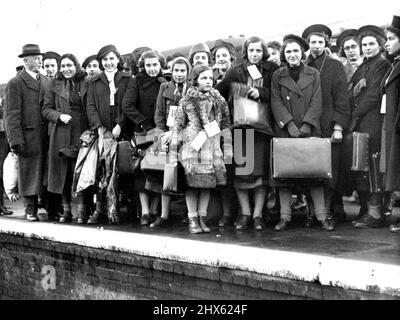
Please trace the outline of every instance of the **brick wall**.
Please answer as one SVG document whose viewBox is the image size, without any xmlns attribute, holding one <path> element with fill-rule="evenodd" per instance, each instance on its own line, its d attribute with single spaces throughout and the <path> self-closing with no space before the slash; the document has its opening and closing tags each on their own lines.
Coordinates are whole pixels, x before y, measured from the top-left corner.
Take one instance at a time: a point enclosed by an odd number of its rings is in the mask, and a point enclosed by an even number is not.
<svg viewBox="0 0 400 320">
<path fill-rule="evenodd" d="M 392 296 L 348 290 L 311 283 L 291 280 L 242 271 L 204 266 L 113 251 L 68 244 L 13 235 L 0 234 L 0 299 L 240 299 L 393 299 Z"/>
</svg>

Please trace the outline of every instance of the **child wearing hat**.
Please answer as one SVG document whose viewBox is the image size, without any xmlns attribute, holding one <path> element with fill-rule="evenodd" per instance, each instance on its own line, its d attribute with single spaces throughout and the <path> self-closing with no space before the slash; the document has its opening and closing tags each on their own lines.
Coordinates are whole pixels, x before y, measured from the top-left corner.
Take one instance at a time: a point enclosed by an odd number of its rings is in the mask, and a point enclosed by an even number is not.
<svg viewBox="0 0 400 320">
<path fill-rule="evenodd" d="M 177 110 L 173 130 L 170 152 L 172 161 L 176 162 L 178 158 L 178 143 L 182 140 L 182 146 L 179 151 L 179 159 L 184 169 L 187 184 L 186 199 L 189 222 L 189 233 L 211 232 L 206 222 L 207 212 L 210 196 L 210 190 L 219 185 L 227 185 L 227 176 L 224 160 L 229 160 L 232 156 L 231 136 L 230 127 L 231 123 L 228 105 L 218 91 L 213 88 L 213 73 L 211 68 L 202 64 L 194 67 L 191 74 L 192 84 L 181 101 Z M 221 148 L 221 137 L 224 137 L 224 153 Z"/>
</svg>

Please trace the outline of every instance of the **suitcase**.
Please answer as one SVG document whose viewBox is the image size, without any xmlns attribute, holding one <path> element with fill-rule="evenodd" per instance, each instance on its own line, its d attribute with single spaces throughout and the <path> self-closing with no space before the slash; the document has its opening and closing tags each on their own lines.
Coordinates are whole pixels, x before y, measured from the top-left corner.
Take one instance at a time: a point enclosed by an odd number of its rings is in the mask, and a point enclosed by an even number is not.
<svg viewBox="0 0 400 320">
<path fill-rule="evenodd" d="M 331 146 L 331 139 L 325 138 L 273 138 L 271 141 L 271 161 L 272 179 L 332 179 Z"/>
<path fill-rule="evenodd" d="M 362 171 L 367 172 L 369 169 L 368 161 L 369 147 L 368 149 L 369 141 L 369 133 L 352 132 L 352 146 L 353 144 L 352 153 L 352 162 L 351 171 Z"/>
</svg>

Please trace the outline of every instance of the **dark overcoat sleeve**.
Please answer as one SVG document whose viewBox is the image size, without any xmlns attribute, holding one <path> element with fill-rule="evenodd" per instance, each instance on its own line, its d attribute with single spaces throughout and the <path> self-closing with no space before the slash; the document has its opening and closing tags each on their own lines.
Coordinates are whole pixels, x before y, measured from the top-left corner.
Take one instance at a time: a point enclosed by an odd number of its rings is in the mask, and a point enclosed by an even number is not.
<svg viewBox="0 0 400 320">
<path fill-rule="evenodd" d="M 95 98 L 96 90 L 95 82 L 90 81 L 92 82 L 89 82 L 89 86 L 87 96 L 87 100 L 86 107 L 89 124 L 90 128 L 93 130 L 97 129 L 98 127 L 102 126 L 102 123 L 100 117 L 99 112 L 96 105 L 96 100 Z"/>
<path fill-rule="evenodd" d="M 4 124 L 10 147 L 13 147 L 20 144 L 25 144 L 22 128 L 21 122 L 22 116 L 22 106 L 23 102 L 22 95 L 23 95 L 22 80 L 18 80 L 18 76 L 9 81 L 6 87 L 5 96 L 6 94 L 6 99 L 4 117 Z"/>
<path fill-rule="evenodd" d="M 60 117 L 62 113 L 56 110 L 56 105 L 55 98 L 56 100 L 56 95 L 52 89 L 51 87 L 47 89 L 45 93 L 43 106 L 41 108 L 41 112 L 43 117 L 49 121 L 55 122 L 56 123 Z"/>
<path fill-rule="evenodd" d="M 164 92 L 167 87 L 168 83 L 162 83 L 160 87 L 160 89 L 157 98 L 155 111 L 154 120 L 157 128 L 167 131 L 168 129 L 166 123 L 167 123 L 166 106 L 164 105 L 164 101 L 163 96 Z"/>
<path fill-rule="evenodd" d="M 133 122 L 137 125 L 141 125 L 146 121 L 146 117 L 138 110 L 139 96 L 139 86 L 137 78 L 131 78 L 129 81 L 122 104 L 122 109 L 124 114 Z"/>
</svg>

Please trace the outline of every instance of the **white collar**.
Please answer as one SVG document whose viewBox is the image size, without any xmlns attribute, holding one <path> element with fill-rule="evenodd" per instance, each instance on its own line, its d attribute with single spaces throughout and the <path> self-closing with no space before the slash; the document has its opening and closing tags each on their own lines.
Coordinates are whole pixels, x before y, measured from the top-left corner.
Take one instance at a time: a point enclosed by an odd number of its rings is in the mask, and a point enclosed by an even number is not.
<svg viewBox="0 0 400 320">
<path fill-rule="evenodd" d="M 36 76 L 38 73 L 33 72 L 27 69 L 25 69 L 28 74 L 33 78 L 36 80 L 37 80 Z"/>
<path fill-rule="evenodd" d="M 109 81 L 113 81 L 116 73 L 118 72 L 118 69 L 113 70 L 115 71 L 109 72 L 104 71 L 105 74 L 108 80 Z"/>
</svg>

